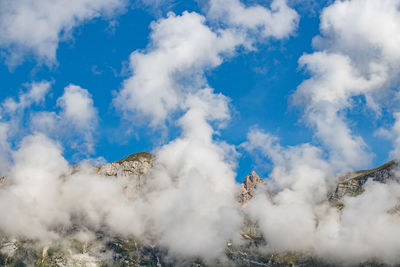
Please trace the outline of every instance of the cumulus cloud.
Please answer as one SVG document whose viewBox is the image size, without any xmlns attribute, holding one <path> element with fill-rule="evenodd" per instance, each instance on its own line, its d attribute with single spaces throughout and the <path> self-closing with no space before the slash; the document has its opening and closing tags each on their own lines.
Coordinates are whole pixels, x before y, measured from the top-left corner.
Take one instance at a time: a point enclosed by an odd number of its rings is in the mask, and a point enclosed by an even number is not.
<svg viewBox="0 0 400 267">
<path fill-rule="evenodd" d="M 5 214 L 3 218 L 1 228 L 8 233 L 14 236 L 19 236 L 22 234 L 29 238 L 36 238 L 43 237 L 43 239 L 50 238 L 53 234 L 48 230 L 51 226 L 55 227 L 58 224 L 68 224 L 69 219 L 59 208 L 59 202 L 56 196 L 58 193 L 56 189 L 60 180 L 54 177 L 59 176 L 68 169 L 68 164 L 66 160 L 60 156 L 59 149 L 54 143 L 42 136 L 32 136 L 24 139 L 21 145 L 21 149 L 14 153 L 13 157 L 15 165 L 10 169 L 9 187 L 5 188 L 3 186 L 1 196 L 2 200 L 1 209 Z M 36 203 L 30 206 L 29 203 Z"/>
<path fill-rule="evenodd" d="M 239 188 L 235 181 L 235 163 L 232 159 L 232 154 L 236 154 L 234 148 L 224 143 L 217 142 L 213 140 L 214 131 L 207 122 L 217 119 L 224 119 L 227 113 L 226 98 L 221 95 L 217 95 L 208 89 L 204 89 L 189 98 L 187 102 L 189 109 L 179 121 L 183 131 L 182 136 L 172 141 L 158 150 L 156 154 L 157 160 L 149 178 L 149 182 L 146 186 L 148 201 L 143 216 L 152 227 L 151 235 L 155 235 L 161 245 L 168 247 L 173 255 L 188 257 L 200 256 L 206 259 L 213 259 L 222 255 L 227 241 L 235 238 L 241 222 L 239 214 L 238 204 L 235 197 L 238 192 Z"/>
<path fill-rule="evenodd" d="M 279 39 L 287 37 L 291 35 L 297 27 L 299 16 L 296 11 L 288 6 L 285 0 L 276 0 L 272 1 L 269 9 L 260 5 L 254 5 L 247 7 L 239 0 L 208 0 L 207 17 L 212 20 L 225 25 L 228 27 L 233 27 L 252 34 L 257 34 L 258 37 L 267 38 L 273 37 Z"/>
<path fill-rule="evenodd" d="M 315 134 L 329 149 L 332 157 L 347 164 L 351 168 L 358 168 L 367 165 L 373 155 L 369 154 L 362 137 L 353 134 L 346 119 L 346 113 L 351 111 L 354 105 L 353 97 L 363 97 L 367 106 L 379 117 L 383 108 L 391 106 L 387 104 L 393 92 L 389 91 L 398 83 L 399 47 L 396 42 L 400 23 L 398 14 L 399 1 L 362 1 L 354 0 L 352 1 L 336 1 L 331 5 L 325 8 L 322 13 L 320 27 L 321 35 L 314 38 L 313 45 L 318 51 L 311 54 L 305 54 L 299 59 L 299 64 L 309 72 L 311 77 L 300 85 L 293 97 L 293 101 L 304 109 L 305 121 L 315 129 Z"/>
<path fill-rule="evenodd" d="M 6 123 L 2 122 L 1 124 L 0 122 L 0 176 L 4 176 L 7 171 L 9 166 L 9 160 L 8 156 L 10 153 L 10 146 L 8 142 L 8 131 L 9 125 Z"/>
<path fill-rule="evenodd" d="M 23 126 L 27 111 L 34 105 L 43 104 L 46 95 L 50 89 L 51 82 L 43 81 L 40 82 L 34 82 L 25 85 L 27 89 L 25 92 L 21 91 L 17 99 L 12 98 L 10 97 L 5 99 L 0 106 L 0 161 L 1 159 L 0 168 L 0 176 L 5 174 L 7 172 L 10 162 L 11 149 L 13 141 L 25 135 L 26 133 Z"/>
<path fill-rule="evenodd" d="M 239 46 L 250 47 L 258 38 L 252 38 L 262 32 L 263 38 L 273 37 L 280 39 L 289 36 L 296 28 L 298 17 L 297 13 L 288 7 L 284 1 L 274 1 L 271 6 L 272 12 L 260 6 L 247 8 L 237 1 L 227 3 L 219 1 L 211 1 L 207 16 L 213 18 L 227 21 L 227 27 L 213 30 L 206 25 L 205 17 L 197 13 L 189 13 L 185 11 L 180 17 L 170 12 L 168 17 L 152 23 L 151 41 L 146 50 L 133 52 L 130 57 L 131 78 L 125 80 L 122 88 L 115 99 L 114 103 L 125 115 L 133 121 L 139 121 L 137 114 L 144 116 L 151 121 L 151 127 L 162 125 L 169 116 L 183 108 L 182 103 L 186 94 L 193 92 L 206 85 L 204 74 L 205 71 L 219 66 L 225 58 L 231 56 Z M 250 38 L 246 31 L 251 31 L 254 36 Z M 231 19 L 239 17 L 237 21 Z"/>
<path fill-rule="evenodd" d="M 253 220 L 257 221 L 267 243 L 266 252 L 294 252 L 309 253 L 313 248 L 313 238 L 318 220 L 318 210 L 330 208 L 326 201 L 329 188 L 328 179 L 332 177 L 332 167 L 321 158 L 323 152 L 318 148 L 307 144 L 284 148 L 278 143 L 278 139 L 258 129 L 252 129 L 248 135 L 248 140 L 243 146 L 251 152 L 258 151 L 271 160 L 273 165 L 268 186 L 274 195 L 259 192 L 254 200 L 250 201 L 245 210 Z"/>
<path fill-rule="evenodd" d="M 354 136 L 346 123 L 345 113 L 339 113 L 353 107 L 352 97 L 364 94 L 368 94 L 368 92 L 380 87 L 385 80 L 385 75 L 379 72 L 368 78 L 363 77 L 355 67 L 353 66 L 349 57 L 343 55 L 324 52 L 314 52 L 316 53 L 302 56 L 299 61 L 301 66 L 305 66 L 311 72 L 311 78 L 303 82 L 292 97 L 293 101 L 298 105 L 304 107 L 304 114 L 306 122 L 311 126 L 315 128 L 315 134 L 328 148 L 332 158 L 336 165 L 344 165 L 339 167 L 343 169 L 348 168 L 357 168 L 368 165 L 371 159 L 372 155 L 368 155 L 364 141 L 360 136 Z"/>
<path fill-rule="evenodd" d="M 34 104 L 38 104 L 44 101 L 46 95 L 50 89 L 51 83 L 47 81 L 40 82 L 34 82 L 28 85 L 28 92 L 22 92 L 19 94 L 18 101 L 12 98 L 8 98 L 2 102 L 1 117 L 3 118 L 6 116 L 12 116 L 18 113 L 22 112 L 27 108 Z"/>
<path fill-rule="evenodd" d="M 341 263 L 356 264 L 362 261 L 373 260 L 379 260 L 391 265 L 397 263 L 400 259 L 396 251 L 400 244 L 396 237 L 399 233 L 397 227 L 399 223 L 399 217 L 390 212 L 393 208 L 397 206 L 400 192 L 400 188 L 398 183 L 383 184 L 370 181 L 365 185 L 365 192 L 357 197 L 349 197 L 345 198 L 344 203 L 345 207 L 339 218 L 336 213 L 330 213 L 322 222 L 318 228 L 315 249 L 324 257 Z"/>
<path fill-rule="evenodd" d="M 32 112 L 30 120 L 31 120 L 30 127 L 32 131 L 38 131 L 62 140 L 66 140 L 73 149 L 83 148 L 85 152 L 90 154 L 94 152 L 94 137 L 95 131 L 98 125 L 98 112 L 94 105 L 92 97 L 88 90 L 72 84 L 64 88 L 64 92 L 62 96 L 57 99 L 57 104 L 60 108 L 59 112 L 44 111 L 33 113 Z"/>
<path fill-rule="evenodd" d="M 23 91 L 20 92 L 18 98 L 16 99 L 10 97 L 5 99 L 0 106 L 0 119 L 3 125 L 7 125 L 7 130 L 1 131 L 6 135 L 12 136 L 16 136 L 21 129 L 25 117 L 28 112 L 33 105 L 43 104 L 46 96 L 50 89 L 51 83 L 46 81 L 42 81 L 40 82 L 33 82 L 24 86 L 28 89 L 25 92 Z"/>
<path fill-rule="evenodd" d="M 241 145 L 251 153 L 261 153 L 262 156 L 271 160 L 274 167 L 270 175 L 273 181 L 279 188 L 294 187 L 299 183 L 309 184 L 312 186 L 318 186 L 319 182 L 312 180 L 314 176 L 320 178 L 317 180 L 326 181 L 334 176 L 335 172 L 334 167 L 323 159 L 323 151 L 318 147 L 307 144 L 298 145 L 286 148 L 281 146 L 277 137 L 269 134 L 259 129 L 255 128 L 249 131 L 246 142 Z M 318 195 L 320 199 L 325 197 L 326 191 L 325 191 Z M 315 191 L 313 196 L 316 196 Z"/>
<path fill-rule="evenodd" d="M 64 90 L 64 94 L 56 101 L 60 112 L 49 111 L 43 106 L 45 99 L 51 88 L 51 83 L 47 81 L 33 82 L 30 84 L 26 84 L 27 90 L 20 92 L 17 98 L 7 98 L 1 103 L 0 110 L 0 137 L 0 153 L 2 160 L 1 172 L 5 171 L 10 159 L 11 148 L 20 142 L 24 137 L 32 132 L 40 132 L 66 143 L 73 149 L 90 154 L 94 153 L 95 131 L 98 125 L 98 114 L 93 102 L 92 97 L 87 90 L 75 85 L 69 85 Z M 33 109 L 34 106 L 40 106 L 36 110 Z"/>
<path fill-rule="evenodd" d="M 355 94 L 365 96 L 367 105 L 379 115 L 382 109 L 387 109 L 388 112 L 392 112 L 395 119 L 390 139 L 394 140 L 394 148 L 390 155 L 392 157 L 397 157 L 396 151 L 397 144 L 396 121 L 398 109 L 390 110 L 397 105 L 393 100 L 397 99 L 393 88 L 398 88 L 399 82 L 399 62 L 400 57 L 399 40 L 398 36 L 400 35 L 399 28 L 400 23 L 399 16 L 400 1 L 354 1 L 338 1 L 323 10 L 321 17 L 321 36 L 315 38 L 313 42 L 315 47 L 331 53 L 338 53 L 344 55 L 349 58 L 354 69 L 365 79 L 376 82 L 372 83 L 370 89 L 361 91 Z"/>
<path fill-rule="evenodd" d="M 217 66 L 221 64 L 223 60 L 222 55 L 233 53 L 234 49 L 243 40 L 237 40 L 231 31 L 220 31 L 215 33 L 204 24 L 205 18 L 197 13 L 184 12 L 181 16 L 177 16 L 172 13 L 166 18 L 152 24 L 151 43 L 148 47 L 146 52 L 136 51 L 130 55 L 130 66 L 133 73 L 132 77 L 124 81 L 122 88 L 115 100 L 115 105 L 124 112 L 126 118 L 136 114 L 144 115 L 150 121 L 152 126 L 157 126 L 163 123 L 168 116 L 175 111 L 182 109 L 182 100 L 186 94 L 197 90 L 206 84 L 203 71 Z M 132 120 L 138 119 L 136 115 Z"/>
<path fill-rule="evenodd" d="M 387 0 L 380 1 L 372 0 L 363 1 L 359 0 L 353 0 L 351 1 L 336 1 L 331 5 L 324 9 L 321 18 L 320 28 L 321 32 L 321 36 L 315 39 L 314 43 L 317 47 L 338 52 L 346 52 L 350 55 L 352 55 L 354 60 L 358 59 L 359 61 L 368 60 L 367 68 L 374 61 L 385 61 L 397 64 L 400 55 L 398 45 L 399 41 L 398 34 L 399 30 L 397 26 L 400 22 L 398 15 L 400 2 Z"/>
<path fill-rule="evenodd" d="M 246 34 L 248 39 L 259 39 L 256 41 L 264 41 L 268 38 L 273 38 L 280 39 L 288 37 L 294 33 L 297 28 L 299 20 L 299 16 L 295 9 L 291 8 L 288 4 L 286 0 L 272 0 L 268 6 L 256 4 L 246 4 L 246 1 L 234 0 L 195 0 L 198 4 L 207 18 L 208 22 L 219 28 L 234 28 L 242 34 Z M 168 10 L 177 3 L 173 0 L 138 0 L 135 3 L 141 6 L 151 7 L 153 11 L 159 14 L 162 13 L 161 10 Z M 299 5 L 296 0 L 291 0 L 288 2 L 292 5 L 303 6 L 309 9 L 316 5 L 315 0 L 302 1 Z M 249 40 L 248 44 L 250 45 L 254 42 Z"/>
<path fill-rule="evenodd" d="M 41 134 L 33 134 L 23 139 L 18 150 L 13 153 L 13 165 L 10 169 L 6 183 L 2 185 L 0 197 L 2 201 L 0 209 L 5 214 L 0 224 L 0 228 L 10 236 L 18 238 L 22 237 L 37 240 L 46 243 L 64 236 L 65 232 L 59 229 L 70 229 L 73 225 L 79 229 L 95 229 L 99 230 L 106 225 L 117 233 L 117 223 L 111 223 L 119 215 L 123 217 L 126 211 L 120 214 L 119 212 L 124 209 L 127 199 L 123 192 L 127 180 L 121 179 L 112 179 L 101 176 L 95 173 L 93 167 L 81 165 L 80 169 L 73 170 L 66 160 L 62 157 L 62 148 L 58 143 Z M 133 218 L 133 210 L 128 213 Z"/>
<path fill-rule="evenodd" d="M 50 65 L 56 63 L 56 52 L 59 42 L 68 38 L 71 34 L 74 28 L 91 19 L 98 17 L 110 16 L 124 8 L 126 0 L 102 0 L 98 1 L 86 0 L 69 1 L 61 0 L 54 1 L 50 0 L 31 1 L 17 0 L 2 0 L 0 3 L 0 47 L 5 53 L 6 61 L 9 66 L 14 66 L 20 64 L 24 59 L 24 57 L 32 53 L 40 62 Z"/>
</svg>

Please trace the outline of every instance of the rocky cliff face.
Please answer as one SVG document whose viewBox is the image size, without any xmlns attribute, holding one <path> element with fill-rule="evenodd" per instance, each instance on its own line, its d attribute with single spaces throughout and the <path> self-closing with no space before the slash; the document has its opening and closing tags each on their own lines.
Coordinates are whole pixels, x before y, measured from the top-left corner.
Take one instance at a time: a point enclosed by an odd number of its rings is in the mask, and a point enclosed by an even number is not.
<svg viewBox="0 0 400 267">
<path fill-rule="evenodd" d="M 244 206 L 246 205 L 248 201 L 254 197 L 257 186 L 259 184 L 264 182 L 257 174 L 255 171 L 252 171 L 250 175 L 246 176 L 244 180 L 241 185 L 241 192 L 239 198 L 240 203 Z"/>
<path fill-rule="evenodd" d="M 111 176 L 115 176 L 119 175 L 124 176 L 133 176 L 142 177 L 148 173 L 152 165 L 153 159 L 154 161 L 154 156 L 148 153 L 144 152 L 132 154 L 125 158 L 121 160 L 106 164 L 106 165 L 98 167 L 97 172 L 102 175 Z"/>
<path fill-rule="evenodd" d="M 394 180 L 398 176 L 394 173 L 399 169 L 399 161 L 394 160 L 385 164 L 373 169 L 369 170 L 364 170 L 353 173 L 346 174 L 343 181 L 338 183 L 335 191 L 328 197 L 331 202 L 337 203 L 340 208 L 340 199 L 346 195 L 351 196 L 355 196 L 361 194 L 364 190 L 364 185 L 368 180 L 372 180 L 378 182 L 385 183 L 389 180 Z"/>
</svg>

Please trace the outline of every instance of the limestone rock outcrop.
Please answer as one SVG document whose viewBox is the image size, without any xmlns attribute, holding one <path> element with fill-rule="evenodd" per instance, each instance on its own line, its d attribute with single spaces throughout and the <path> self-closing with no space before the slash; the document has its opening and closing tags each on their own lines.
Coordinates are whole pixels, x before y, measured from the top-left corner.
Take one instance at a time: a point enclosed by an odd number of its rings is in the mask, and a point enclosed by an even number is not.
<svg viewBox="0 0 400 267">
<path fill-rule="evenodd" d="M 395 173 L 399 167 L 399 163 L 397 160 L 393 160 L 376 168 L 368 170 L 363 170 L 348 174 L 344 176 L 344 180 L 338 183 L 336 189 L 329 197 L 329 201 L 338 201 L 346 195 L 350 196 L 354 196 L 358 195 L 364 191 L 363 187 L 368 180 L 372 180 L 377 182 L 386 183 L 390 180 L 395 180 L 399 176 Z"/>
<path fill-rule="evenodd" d="M 146 175 L 149 171 L 152 165 L 154 158 L 154 156 L 148 153 L 143 152 L 132 154 L 125 158 L 121 160 L 109 163 L 103 166 L 98 167 L 97 173 L 108 176 L 118 176 L 116 175 L 125 176 L 141 176 Z"/>
<path fill-rule="evenodd" d="M 240 203 L 244 206 L 246 205 L 248 201 L 254 197 L 256 189 L 258 184 L 263 183 L 264 183 L 263 179 L 261 179 L 255 171 L 252 171 L 250 175 L 246 176 L 244 180 L 241 185 L 241 192 L 239 198 Z"/>
</svg>

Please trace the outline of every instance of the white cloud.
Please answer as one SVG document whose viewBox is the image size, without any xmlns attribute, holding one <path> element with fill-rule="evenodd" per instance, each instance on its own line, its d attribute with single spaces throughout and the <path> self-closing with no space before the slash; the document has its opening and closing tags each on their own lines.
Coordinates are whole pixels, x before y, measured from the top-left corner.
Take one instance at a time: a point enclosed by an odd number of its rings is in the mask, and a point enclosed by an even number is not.
<svg viewBox="0 0 400 267">
<path fill-rule="evenodd" d="M 241 30 L 248 31 L 258 37 L 266 38 L 273 37 L 279 39 L 287 37 L 291 35 L 297 27 L 299 16 L 296 11 L 288 6 L 285 0 L 273 0 L 269 9 L 259 5 L 255 5 L 247 7 L 238 0 L 211 0 L 208 2 L 207 17 L 220 23 L 225 24 L 229 27 L 235 27 Z"/>
<path fill-rule="evenodd" d="M 241 32 L 247 34 L 247 38 L 252 39 L 260 39 L 257 41 L 265 41 L 266 38 L 272 38 L 280 39 L 288 37 L 294 33 L 297 28 L 299 20 L 299 16 L 296 11 L 288 6 L 286 0 L 277 0 L 269 1 L 268 7 L 256 4 L 250 5 L 245 4 L 246 1 L 234 0 L 196 0 L 209 22 L 215 23 L 217 27 L 236 29 Z M 170 10 L 176 4 L 174 0 L 137 0 L 135 4 L 152 8 L 153 12 L 159 14 L 166 10 Z M 306 6 L 309 8 L 316 5 L 314 0 L 307 0 L 306 5 L 303 0 L 301 6 Z M 298 5 L 296 0 L 290 0 L 289 2 Z M 253 43 L 253 40 L 248 40 L 249 45 Z"/>
<path fill-rule="evenodd" d="M 365 78 L 352 63 L 349 57 L 343 55 L 324 52 L 315 52 L 312 54 L 304 55 L 300 58 L 299 62 L 301 66 L 306 66 L 307 70 L 311 73 L 311 78 L 302 82 L 295 93 L 292 97 L 295 104 L 304 107 L 304 114 L 306 122 L 315 129 L 315 134 L 323 143 L 328 148 L 332 158 L 332 163 L 342 169 L 363 167 L 369 164 L 372 155 L 368 155 L 365 144 L 361 137 L 352 135 L 351 131 L 346 124 L 345 116 L 339 112 L 352 108 L 352 97 L 367 94 L 377 88 L 380 88 L 385 81 L 386 76 L 380 72 L 374 73 L 369 77 Z"/>
<path fill-rule="evenodd" d="M 68 85 L 64 90 L 64 94 L 57 100 L 57 104 L 62 108 L 62 116 L 67 120 L 80 129 L 85 130 L 92 128 L 95 123 L 96 125 L 97 117 L 97 112 L 94 107 L 92 97 L 87 90 L 75 85 Z"/>
<path fill-rule="evenodd" d="M 29 238 L 36 238 L 49 239 L 54 237 L 55 233 L 50 229 L 60 225 L 69 225 L 69 216 L 63 211 L 58 198 L 57 188 L 60 182 L 56 177 L 68 171 L 68 164 L 66 160 L 60 156 L 59 147 L 51 141 L 43 136 L 40 135 L 36 136 L 31 136 L 24 139 L 19 150 L 13 154 L 14 164 L 10 170 L 8 183 L 9 187 L 2 187 L 0 210 L 5 213 L 0 226 L 3 230 L 13 236 L 20 236 L 21 234 Z"/>
<path fill-rule="evenodd" d="M 41 134 L 36 134 L 25 137 L 18 150 L 13 153 L 14 162 L 9 172 L 7 181 L 0 189 L 0 210 L 4 215 L 0 223 L 1 230 L 6 232 L 9 236 L 17 238 L 22 237 L 41 241 L 45 243 L 62 237 L 66 234 L 59 230 L 60 228 L 67 229 L 74 225 L 82 229 L 100 229 L 104 226 L 109 226 L 112 233 L 131 233 L 133 225 L 128 226 L 132 228 L 118 228 L 122 223 L 122 218 L 129 217 L 130 221 L 134 221 L 135 211 L 131 206 L 127 210 L 128 200 L 124 192 L 127 179 L 112 179 L 98 175 L 94 171 L 93 167 L 83 164 L 73 172 L 67 161 L 63 158 L 61 145 Z"/>
<path fill-rule="evenodd" d="M 2 113 L 3 113 L 2 117 L 7 114 L 7 115 L 12 116 L 16 113 L 23 112 L 27 108 L 34 104 L 38 104 L 44 101 L 46 95 L 50 89 L 51 82 L 46 81 L 40 82 L 34 82 L 29 85 L 28 92 L 20 93 L 17 101 L 11 98 L 5 99 L 2 104 Z"/>
<path fill-rule="evenodd" d="M 94 152 L 94 137 L 95 131 L 98 125 L 98 112 L 94 105 L 92 97 L 86 88 L 85 90 L 79 86 L 71 84 L 64 88 L 64 94 L 57 99 L 57 104 L 61 109 L 59 113 L 47 111 L 37 112 L 31 114 L 30 122 L 31 130 L 34 132 L 39 131 L 55 138 L 59 138 L 66 141 L 74 149 L 83 148 L 86 152 L 90 154 Z"/>
<path fill-rule="evenodd" d="M 371 0 L 365 1 L 354 0 L 350 1 L 336 1 L 322 11 L 320 27 L 321 35 L 313 39 L 314 47 L 321 50 L 301 57 L 298 63 L 310 72 L 311 78 L 303 82 L 298 88 L 293 97 L 294 102 L 305 108 L 305 121 L 316 130 L 316 135 L 329 150 L 336 163 L 342 162 L 352 169 L 367 166 L 372 154 L 368 155 L 367 148 L 362 138 L 353 134 L 346 120 L 346 113 L 353 108 L 353 97 L 363 96 L 367 105 L 379 118 L 382 108 L 389 108 L 388 101 L 392 102 L 390 89 L 399 84 L 398 73 L 400 55 L 399 36 L 400 36 L 399 1 L 383 1 Z"/>
<path fill-rule="evenodd" d="M 361 85 L 354 89 L 348 88 L 344 90 L 349 95 L 344 97 L 343 102 L 349 102 L 349 98 L 353 96 L 361 95 L 365 97 L 368 107 L 375 111 L 379 117 L 381 113 L 381 109 L 386 109 L 390 112 L 394 112 L 393 116 L 396 117 L 397 110 L 391 110 L 392 106 L 396 106 L 394 94 L 391 90 L 399 87 L 400 45 L 400 1 L 391 1 L 385 0 L 381 1 L 373 0 L 362 1 L 358 0 L 350 1 L 337 1 L 330 6 L 324 9 L 321 18 L 321 36 L 315 38 L 313 42 L 314 46 L 331 54 L 341 54 L 346 56 L 359 77 L 371 83 L 367 88 Z M 395 142 L 395 148 L 390 154 L 391 157 L 397 156 L 397 137 L 391 137 Z M 337 88 L 338 82 L 332 82 L 332 88 L 337 87 L 333 91 L 338 92 Z M 395 134 L 397 125 L 393 126 L 392 135 Z M 358 78 L 352 78 L 354 82 Z"/>
<path fill-rule="evenodd" d="M 265 157 L 269 158 L 274 165 L 267 183 L 268 191 L 275 192 L 271 194 L 265 193 L 262 187 L 258 190 L 255 198 L 247 204 L 245 211 L 259 225 L 267 244 L 264 251 L 271 253 L 282 252 L 295 252 L 308 253 L 313 250 L 314 242 L 313 238 L 319 218 L 318 209 L 326 209 L 330 207 L 326 202 L 327 195 L 330 188 L 329 180 L 333 175 L 333 170 L 329 163 L 322 159 L 322 152 L 319 148 L 306 144 L 290 147 L 283 147 L 278 143 L 278 139 L 258 129 L 252 129 L 248 135 L 248 141 L 242 146 L 253 153 L 259 151 Z"/>
<path fill-rule="evenodd" d="M 279 39 L 289 36 L 296 28 L 298 17 L 297 13 L 286 5 L 284 1 L 273 1 L 271 7 L 273 12 L 260 6 L 246 8 L 239 2 L 225 3 L 217 1 L 211 1 L 207 16 L 217 18 L 219 13 L 227 13 L 230 17 L 220 17 L 228 20 L 228 26 L 223 29 L 211 30 L 205 23 L 205 17 L 196 13 L 183 12 L 181 17 L 169 12 L 168 17 L 152 23 L 151 42 L 145 51 L 134 51 L 130 57 L 130 65 L 133 75 L 129 79 L 125 80 L 122 88 L 115 99 L 114 104 L 119 109 L 133 122 L 139 121 L 138 114 L 142 115 L 150 121 L 151 127 L 162 125 L 166 119 L 175 112 L 181 110 L 185 95 L 207 86 L 204 76 L 204 71 L 217 67 L 222 63 L 225 57 L 232 55 L 239 46 L 250 47 L 257 40 L 258 32 L 262 33 L 263 38 L 274 37 Z M 240 15 L 239 21 L 229 21 L 231 17 L 236 19 L 236 15 Z M 250 33 L 255 35 L 250 38 Z"/>
<path fill-rule="evenodd" d="M 73 29 L 88 20 L 98 17 L 110 16 L 125 7 L 125 0 L 35 0 L 0 0 L 0 47 L 6 51 L 6 61 L 8 65 L 13 66 L 19 64 L 23 61 L 25 56 L 31 53 L 41 62 L 52 66 L 56 61 L 56 52 L 59 42 L 65 39 L 71 35 Z"/>
<path fill-rule="evenodd" d="M 244 40 L 237 39 L 231 31 L 225 31 L 213 32 L 204 24 L 205 18 L 197 13 L 184 12 L 181 17 L 170 13 L 168 17 L 152 24 L 151 43 L 148 47 L 146 52 L 134 51 L 130 57 L 130 66 L 133 72 L 132 77 L 124 81 L 123 87 L 114 102 L 115 106 L 125 113 L 125 117 L 133 121 L 138 120 L 137 114 L 142 115 L 149 119 L 152 126 L 157 126 L 163 123 L 168 116 L 175 111 L 180 110 L 186 94 L 193 92 L 206 85 L 204 78 L 204 71 L 222 64 L 223 59 L 221 55 L 233 53 L 236 46 Z"/>
<path fill-rule="evenodd" d="M 363 61 L 367 60 L 367 68 L 372 61 L 384 61 L 397 64 L 400 56 L 400 41 L 398 24 L 400 24 L 399 12 L 400 1 L 396 0 L 354 0 L 350 1 L 337 1 L 323 10 L 320 27 L 322 36 L 322 41 L 319 37 L 315 41 L 315 45 L 321 48 L 331 51 L 338 51 L 346 53 L 352 56 L 355 61 Z"/>
<path fill-rule="evenodd" d="M 27 89 L 26 92 L 21 92 L 17 98 L 7 98 L 1 103 L 0 110 L 0 159 L 1 157 L 0 175 L 5 173 L 8 169 L 13 146 L 18 143 L 27 135 L 38 132 L 43 133 L 67 144 L 73 149 L 80 150 L 80 154 L 92 154 L 94 151 L 95 135 L 95 131 L 98 125 L 98 114 L 93 102 L 92 97 L 87 90 L 75 85 L 69 85 L 64 90 L 64 94 L 57 100 L 57 104 L 60 109 L 58 113 L 51 111 L 33 111 L 32 106 L 43 104 L 50 89 L 51 83 L 47 81 L 35 82 L 26 85 Z"/>
<path fill-rule="evenodd" d="M 320 148 L 307 144 L 290 147 L 282 147 L 279 143 L 277 138 L 261 130 L 254 128 L 248 132 L 247 141 L 242 146 L 251 153 L 259 153 L 266 158 L 269 158 L 272 162 L 274 167 L 270 174 L 272 181 L 271 186 L 275 186 L 279 190 L 283 188 L 289 188 L 297 191 L 301 191 L 302 195 L 311 199 L 315 198 L 314 202 L 318 202 L 326 198 L 328 184 L 333 185 L 332 181 L 328 181 L 335 175 L 335 170 L 330 163 L 323 159 L 323 153 Z"/>
<path fill-rule="evenodd" d="M 0 177 L 4 176 L 8 170 L 9 164 L 9 156 L 11 148 L 8 142 L 8 133 L 9 127 L 8 123 L 0 122 Z"/>
<path fill-rule="evenodd" d="M 12 152 L 11 145 L 13 141 L 15 141 L 22 136 L 26 134 L 24 124 L 24 119 L 28 110 L 34 105 L 42 104 L 43 103 L 48 92 L 49 92 L 51 83 L 46 81 L 42 81 L 40 82 L 33 82 L 30 84 L 26 84 L 27 90 L 26 92 L 20 92 L 17 99 L 11 98 L 7 98 L 1 103 L 0 108 L 0 176 L 5 174 L 8 170 L 10 162 L 11 152 Z"/>
<path fill-rule="evenodd" d="M 390 213 L 389 210 L 398 205 L 398 199 L 400 195 L 400 188 L 398 183 L 383 184 L 370 181 L 365 185 L 365 192 L 357 197 L 349 197 L 345 198 L 344 203 L 345 207 L 339 217 L 337 213 L 332 213 L 322 221 L 316 235 L 316 241 L 315 248 L 320 256 L 342 264 L 357 264 L 363 261 L 382 261 L 390 265 L 398 263 L 400 258 L 397 252 L 400 245 L 398 238 L 395 237 L 400 233 L 398 229 L 399 217 Z"/>
<path fill-rule="evenodd" d="M 235 197 L 240 187 L 235 182 L 235 174 L 234 169 L 236 165 L 231 156 L 237 154 L 233 148 L 225 144 L 213 140 L 214 129 L 206 122 L 218 119 L 226 119 L 227 109 L 225 96 L 213 94 L 210 89 L 205 89 L 189 97 L 187 101 L 188 110 L 179 122 L 183 130 L 182 136 L 161 147 L 156 154 L 157 159 L 156 164 L 150 175 L 146 189 L 148 202 L 145 207 L 143 216 L 147 225 L 151 225 L 150 237 L 154 236 L 162 246 L 168 247 L 171 254 L 187 258 L 199 256 L 206 259 L 213 259 L 223 255 L 226 242 L 236 237 L 241 221 L 238 204 Z"/>
</svg>

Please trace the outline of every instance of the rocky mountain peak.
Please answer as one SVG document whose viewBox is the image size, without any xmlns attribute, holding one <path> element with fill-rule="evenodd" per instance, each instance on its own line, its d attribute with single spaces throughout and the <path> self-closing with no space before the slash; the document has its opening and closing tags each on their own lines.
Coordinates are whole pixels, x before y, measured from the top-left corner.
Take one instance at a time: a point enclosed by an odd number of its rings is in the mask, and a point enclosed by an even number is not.
<svg viewBox="0 0 400 267">
<path fill-rule="evenodd" d="M 241 185 L 242 190 L 240 196 L 239 195 L 239 200 L 242 205 L 246 205 L 249 200 L 254 197 L 256 188 L 259 183 L 263 183 L 264 181 L 258 175 L 255 171 L 252 171 L 250 175 L 246 176 L 244 180 Z"/>
<path fill-rule="evenodd" d="M 154 159 L 153 155 L 146 152 L 138 152 L 140 153 L 135 153 L 128 156 L 118 161 L 115 161 L 99 167 L 98 168 L 97 173 L 108 176 L 115 176 L 119 175 L 124 176 L 142 176 L 148 173 L 152 165 Z"/>
<path fill-rule="evenodd" d="M 356 196 L 360 194 L 364 191 L 364 186 L 368 180 L 372 180 L 376 182 L 386 183 L 390 180 L 395 180 L 399 176 L 394 173 L 398 170 L 400 165 L 398 160 L 393 160 L 376 168 L 368 170 L 362 170 L 344 175 L 342 181 L 338 183 L 335 191 L 329 196 L 329 201 L 340 204 L 340 200 L 346 195 L 351 196 Z"/>
</svg>

